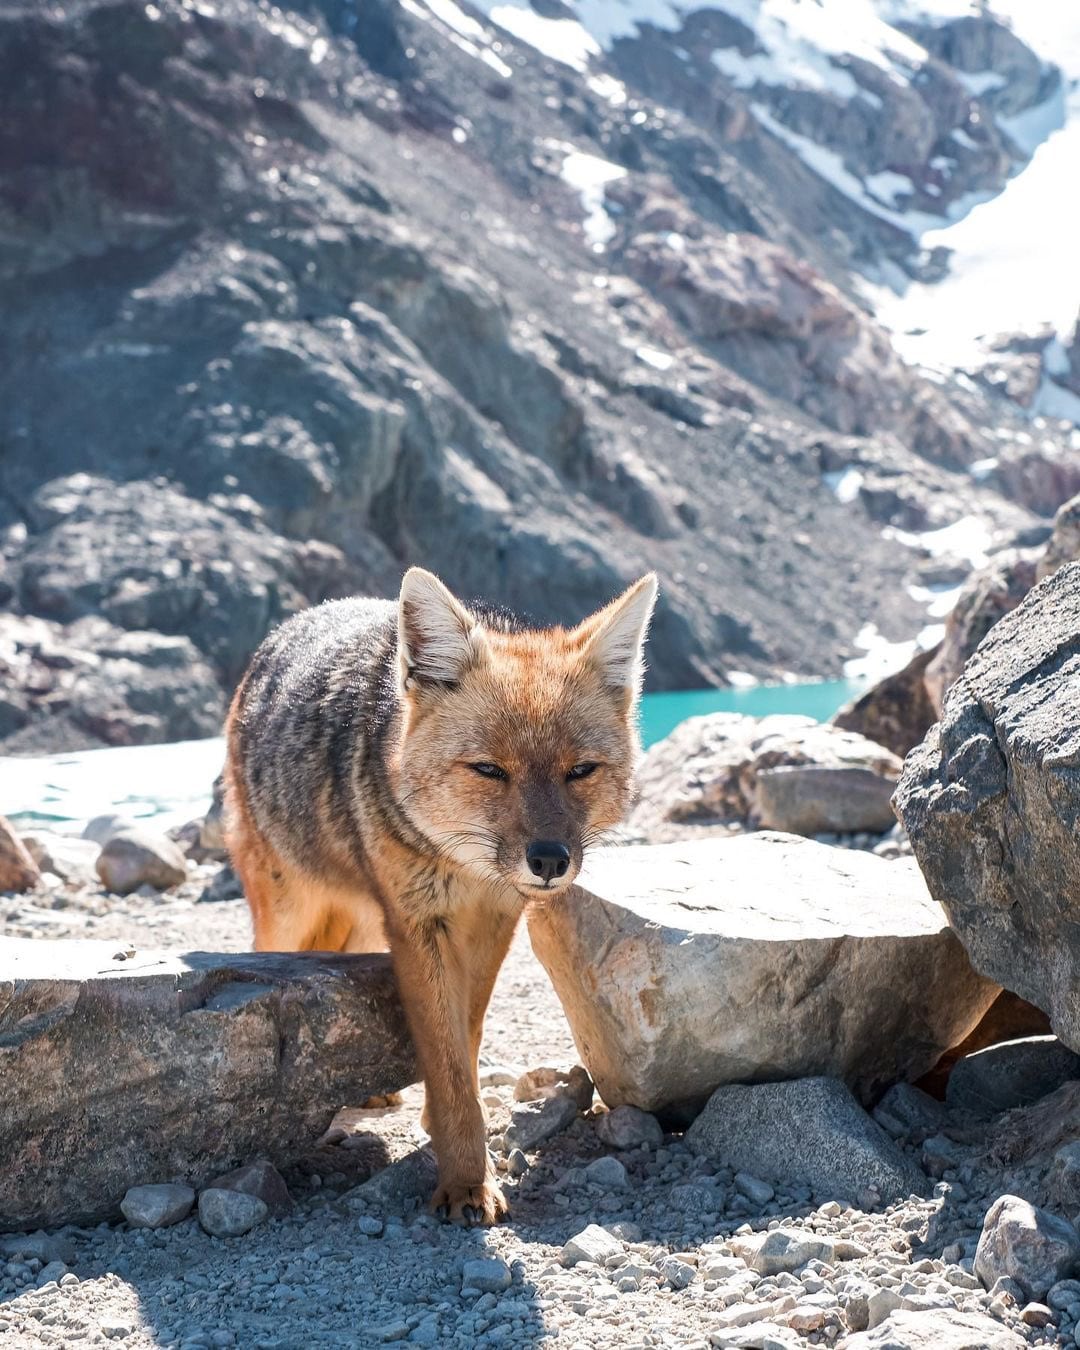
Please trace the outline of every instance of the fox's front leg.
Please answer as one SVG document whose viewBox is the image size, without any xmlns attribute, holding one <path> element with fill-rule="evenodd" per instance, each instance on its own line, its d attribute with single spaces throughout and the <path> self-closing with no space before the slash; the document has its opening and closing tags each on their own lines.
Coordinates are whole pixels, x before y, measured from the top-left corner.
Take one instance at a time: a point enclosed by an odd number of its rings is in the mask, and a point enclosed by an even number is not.
<svg viewBox="0 0 1080 1350">
<path fill-rule="evenodd" d="M 392 926 L 391 952 L 400 992 L 425 1082 L 427 1120 L 438 1163 L 439 1179 L 431 1207 L 444 1217 L 469 1224 L 491 1224 L 502 1218 L 508 1210 L 488 1157 L 484 1114 L 476 1086 L 475 1062 L 470 1026 L 470 980 L 463 943 L 452 916 L 414 921 L 399 916 Z"/>
</svg>

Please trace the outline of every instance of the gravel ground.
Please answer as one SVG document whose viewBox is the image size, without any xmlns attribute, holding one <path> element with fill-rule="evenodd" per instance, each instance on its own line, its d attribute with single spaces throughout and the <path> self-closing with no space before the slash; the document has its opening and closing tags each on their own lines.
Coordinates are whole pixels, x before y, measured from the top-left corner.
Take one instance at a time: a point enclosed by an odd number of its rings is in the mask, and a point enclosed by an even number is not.
<svg viewBox="0 0 1080 1350">
<path fill-rule="evenodd" d="M 231 1240 L 207 1236 L 194 1216 L 165 1230 L 133 1230 L 124 1222 L 0 1242 L 0 1325 L 4 1346 L 76 1346 L 115 1341 L 127 1346 L 246 1347 L 372 1346 L 398 1342 L 436 1346 L 528 1345 L 553 1339 L 572 1347 L 668 1347 L 833 1345 L 890 1306 L 918 1310 L 941 1326 L 959 1310 L 998 1320 L 1035 1345 L 1073 1345 L 1080 1311 L 1080 1283 L 1065 1280 L 1050 1293 L 1049 1322 L 1005 1291 L 984 1292 L 970 1269 L 985 1210 L 1004 1191 L 1036 1199 L 1037 1172 L 995 1173 L 982 1165 L 983 1138 L 926 1153 L 935 1193 L 873 1214 L 793 1185 L 782 1191 L 693 1155 L 678 1136 L 620 1151 L 602 1145 L 594 1110 L 522 1158 L 499 1147 L 512 1105 L 511 1076 L 534 1065 L 570 1065 L 576 1057 L 567 1022 L 522 932 L 502 972 L 490 1011 L 484 1057 L 491 1131 L 512 1208 L 512 1221 L 491 1231 L 465 1231 L 436 1223 L 424 1211 L 413 1153 L 422 1142 L 419 1089 L 409 1089 L 397 1107 L 345 1111 L 323 1144 L 285 1176 L 296 1204 L 293 1213 Z M 171 894 L 111 897 L 95 886 L 59 886 L 48 896 L 0 897 L 0 932 L 8 936 L 111 938 L 142 946 L 236 950 L 248 946 L 250 931 L 243 901 L 198 902 L 210 867 Z M 817 1255 L 791 1272 L 750 1269 L 747 1235 L 781 1225 L 819 1236 Z M 591 1224 L 605 1227 L 590 1259 L 574 1264 L 564 1245 Z M 356 1189 L 374 1171 L 378 1193 Z M 132 1177 L 132 1185 L 164 1178 Z M 465 1268 L 480 1258 L 496 1264 Z"/>
</svg>

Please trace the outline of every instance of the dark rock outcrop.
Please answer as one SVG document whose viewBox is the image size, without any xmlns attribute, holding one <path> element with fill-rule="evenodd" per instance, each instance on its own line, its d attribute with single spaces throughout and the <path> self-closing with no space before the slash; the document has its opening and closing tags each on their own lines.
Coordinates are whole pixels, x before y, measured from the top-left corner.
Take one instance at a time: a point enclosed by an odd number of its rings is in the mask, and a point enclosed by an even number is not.
<svg viewBox="0 0 1080 1350">
<path fill-rule="evenodd" d="M 1048 1013 L 1055 1033 L 1072 1049 L 1080 1052 L 1080 944 L 1077 940 L 1080 886 L 1077 864 L 1076 829 L 1080 806 L 1080 563 L 1067 564 L 1040 584 L 988 633 L 946 696 L 941 722 L 908 758 L 894 801 L 933 895 L 942 904 L 977 969 Z"/>
<path fill-rule="evenodd" d="M 902 759 L 912 747 L 919 743 L 936 720 L 938 713 L 931 698 L 925 679 L 927 668 L 937 657 L 939 648 L 935 647 L 919 653 L 900 671 L 885 678 L 839 710 L 831 720 L 837 727 L 860 735 L 887 748 Z"/>
<path fill-rule="evenodd" d="M 1017 550 L 1001 555 L 985 568 L 974 574 L 964 588 L 947 620 L 945 638 L 924 671 L 924 682 L 935 709 L 940 714 L 946 693 L 960 675 L 967 661 L 987 634 L 1002 617 L 1017 607 L 1035 583 L 1037 574 L 1037 557 L 1033 552 Z"/>
<path fill-rule="evenodd" d="M 218 677 L 189 638 L 146 631 L 126 631 L 94 615 L 64 626 L 38 617 L 0 616 L 0 722 L 3 752 L 33 754 L 109 745 L 129 745 L 198 738 L 218 734 L 225 711 L 225 697 Z"/>
</svg>

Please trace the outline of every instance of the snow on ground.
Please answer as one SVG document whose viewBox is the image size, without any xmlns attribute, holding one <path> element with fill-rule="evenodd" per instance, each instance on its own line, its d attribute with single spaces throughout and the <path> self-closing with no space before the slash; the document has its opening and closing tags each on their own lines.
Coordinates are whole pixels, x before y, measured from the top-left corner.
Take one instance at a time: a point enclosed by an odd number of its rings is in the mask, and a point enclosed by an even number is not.
<svg viewBox="0 0 1080 1350">
<path fill-rule="evenodd" d="M 713 55 L 718 67 L 742 88 L 760 81 L 781 86 L 829 90 L 843 97 L 854 97 L 859 87 L 842 63 L 851 56 L 876 64 L 904 83 L 914 69 L 926 59 L 925 50 L 893 24 L 904 18 L 935 11 L 928 17 L 945 18 L 972 12 L 967 0 L 930 0 L 929 5 L 898 0 L 829 0 L 828 4 L 807 3 L 803 0 L 711 0 L 709 7 L 731 15 L 753 34 L 758 51 L 746 57 L 726 48 Z M 567 17 L 547 18 L 538 14 L 526 0 L 474 0 L 478 8 L 497 25 L 551 58 L 579 70 L 620 38 L 633 37 L 645 25 L 671 32 L 680 30 L 686 13 L 702 5 L 675 5 L 666 0 L 566 0 Z"/>
<path fill-rule="evenodd" d="M 828 5 L 810 5 L 794 0 L 717 0 L 716 7 L 741 21 L 754 34 L 762 51 L 746 56 L 728 47 L 712 54 L 713 63 L 739 87 L 749 88 L 758 83 L 828 92 L 850 100 L 861 92 L 851 73 L 836 62 L 848 57 L 856 57 L 885 69 L 897 82 L 906 82 L 912 70 L 927 59 L 924 48 L 880 18 L 870 0 L 846 0 Z"/>
<path fill-rule="evenodd" d="M 963 588 L 963 585 L 949 586 L 923 586 L 914 584 L 908 587 L 908 593 L 916 602 L 926 606 L 928 618 L 945 619 L 952 612 Z"/>
<path fill-rule="evenodd" d="M 933 558 L 953 558 L 966 561 L 974 571 L 986 565 L 993 542 L 991 530 L 985 521 L 975 516 L 966 516 L 949 525 L 931 531 L 909 532 L 886 525 L 882 535 L 909 548 L 921 550 Z"/>
<path fill-rule="evenodd" d="M 872 622 L 861 627 L 852 644 L 864 654 L 847 660 L 843 665 L 844 676 L 849 679 L 864 680 L 873 684 L 904 668 L 918 652 L 927 651 L 938 644 L 944 636 L 945 626 L 940 623 L 926 625 L 913 640 L 894 642 L 884 637 Z"/>
<path fill-rule="evenodd" d="M 908 647 L 908 655 L 901 661 L 904 644 L 889 644 L 881 640 L 869 644 L 866 657 L 845 663 L 844 675 L 857 676 L 871 674 L 875 668 L 888 667 L 882 673 L 899 668 L 919 650 L 926 650 L 938 643 L 944 635 L 944 621 L 952 611 L 963 589 L 962 585 L 928 585 L 911 584 L 907 593 L 918 603 L 925 605 L 928 618 L 935 621 L 925 627 Z M 882 532 L 883 536 L 935 559 L 953 559 L 966 562 L 974 572 L 987 565 L 993 543 L 992 533 L 986 522 L 976 516 L 966 516 L 946 526 L 924 532 L 909 532 L 887 525 Z M 866 670 L 866 662 L 878 664 Z"/>
<path fill-rule="evenodd" d="M 495 24 L 543 54 L 580 72 L 587 71 L 590 58 L 600 55 L 601 49 L 595 38 L 577 20 L 565 18 L 550 18 L 540 15 L 524 4 L 501 4 L 491 5 L 481 0 L 481 6 Z"/>
<path fill-rule="evenodd" d="M 480 23 L 467 14 L 452 0 L 423 0 L 422 4 L 414 0 L 399 0 L 403 8 L 417 17 L 425 20 L 434 15 L 445 27 L 449 40 L 463 52 L 483 62 L 504 78 L 511 78 L 512 68 L 504 62 L 495 50 L 498 46 Z"/>
<path fill-rule="evenodd" d="M 635 356 L 640 362 L 660 371 L 667 371 L 674 363 L 675 358 L 671 355 L 657 349 L 646 346 L 635 347 Z"/>
<path fill-rule="evenodd" d="M 865 679 L 873 683 L 904 667 L 916 653 L 917 645 L 915 641 L 892 642 L 884 637 L 872 622 L 861 627 L 852 644 L 864 654 L 846 661 L 843 667 L 844 677 L 851 679 Z"/>
<path fill-rule="evenodd" d="M 566 156 L 560 170 L 561 179 L 578 192 L 585 214 L 583 226 L 586 237 L 594 252 L 601 252 L 614 235 L 616 227 L 604 205 L 604 190 L 606 185 L 625 176 L 627 170 L 597 156 L 572 149 Z"/>
<path fill-rule="evenodd" d="M 910 361 L 941 368 L 978 364 L 984 355 L 979 338 L 1007 332 L 1032 332 L 1048 322 L 1061 336 L 1070 332 L 1080 308 L 1080 251 L 1077 247 L 1080 198 L 1080 92 L 1073 92 L 1069 100 L 1069 121 L 1037 149 L 1029 165 L 999 195 L 976 207 L 958 223 L 923 234 L 921 241 L 925 248 L 945 247 L 951 250 L 949 274 L 941 283 L 912 283 L 903 295 L 879 298 L 877 315 L 894 333 L 895 346 Z"/>
<path fill-rule="evenodd" d="M 864 480 L 864 475 L 861 470 L 853 466 L 848 466 L 841 470 L 825 473 L 823 477 L 826 484 L 833 492 L 841 503 L 849 504 L 857 499 L 861 490 Z"/>
<path fill-rule="evenodd" d="M 731 687 L 737 689 L 754 688 L 762 682 L 751 673 L 733 669 L 727 671 L 727 677 Z"/>
</svg>

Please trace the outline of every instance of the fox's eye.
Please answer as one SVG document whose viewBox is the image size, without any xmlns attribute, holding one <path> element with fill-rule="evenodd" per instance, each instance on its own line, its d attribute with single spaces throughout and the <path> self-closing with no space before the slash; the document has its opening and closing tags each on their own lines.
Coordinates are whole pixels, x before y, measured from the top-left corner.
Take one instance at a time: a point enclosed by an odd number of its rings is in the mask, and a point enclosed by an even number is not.
<svg viewBox="0 0 1080 1350">
<path fill-rule="evenodd" d="M 593 774 L 599 766 L 596 762 L 584 762 L 575 765 L 567 772 L 566 777 L 567 781 L 573 781 L 586 778 Z"/>
<path fill-rule="evenodd" d="M 484 777 L 497 780 L 506 780 L 508 777 L 507 773 L 499 766 L 490 762 L 479 762 L 477 763 L 471 763 L 468 767 L 478 774 Z"/>
</svg>

